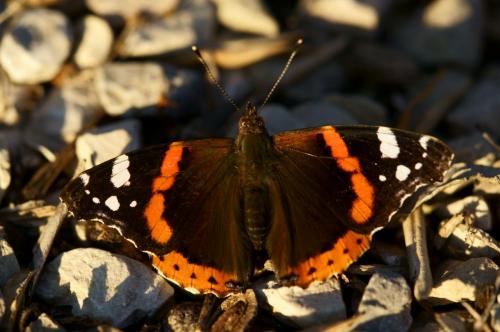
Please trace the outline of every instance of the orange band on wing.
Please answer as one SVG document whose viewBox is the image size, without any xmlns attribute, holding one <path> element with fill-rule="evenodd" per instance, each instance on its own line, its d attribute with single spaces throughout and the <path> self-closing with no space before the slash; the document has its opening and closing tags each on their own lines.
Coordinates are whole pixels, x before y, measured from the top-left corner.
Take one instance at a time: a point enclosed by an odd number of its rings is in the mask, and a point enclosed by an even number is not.
<svg viewBox="0 0 500 332">
<path fill-rule="evenodd" d="M 280 273 L 280 277 L 288 277 L 292 275 L 297 276 L 293 283 L 302 287 L 307 287 L 312 281 L 319 280 L 325 280 L 332 276 L 340 273 L 346 270 L 349 265 L 355 261 L 370 247 L 371 235 L 357 233 L 353 231 L 348 231 L 334 243 L 331 249 L 312 257 L 289 269 Z"/>
<path fill-rule="evenodd" d="M 325 141 L 326 145 L 330 147 L 332 156 L 336 161 L 339 168 L 348 173 L 351 173 L 351 181 L 353 190 L 357 197 L 351 207 L 350 214 L 352 219 L 357 223 L 362 224 L 368 221 L 373 214 L 374 190 L 368 179 L 363 175 L 358 158 L 349 155 L 348 147 L 339 133 L 332 126 L 322 127 L 322 134 Z"/>
<path fill-rule="evenodd" d="M 173 251 L 161 257 L 155 256 L 152 257 L 152 265 L 156 268 L 167 278 L 178 284 L 182 287 L 192 291 L 196 290 L 202 293 L 212 292 L 222 296 L 232 291 L 227 287 L 228 283 L 234 283 L 236 276 L 213 268 L 191 263 L 180 253 Z"/>
<path fill-rule="evenodd" d="M 163 218 L 163 215 L 165 208 L 163 192 L 171 188 L 175 181 L 175 176 L 179 171 L 179 161 L 181 161 L 183 152 L 183 148 L 182 144 L 176 143 L 172 143 L 166 153 L 161 165 L 161 174 L 153 180 L 152 187 L 153 195 L 149 201 L 144 211 L 144 215 L 146 220 L 146 224 L 150 232 L 151 238 L 158 243 L 162 244 L 166 244 L 172 235 L 172 230 L 167 220 Z"/>
</svg>

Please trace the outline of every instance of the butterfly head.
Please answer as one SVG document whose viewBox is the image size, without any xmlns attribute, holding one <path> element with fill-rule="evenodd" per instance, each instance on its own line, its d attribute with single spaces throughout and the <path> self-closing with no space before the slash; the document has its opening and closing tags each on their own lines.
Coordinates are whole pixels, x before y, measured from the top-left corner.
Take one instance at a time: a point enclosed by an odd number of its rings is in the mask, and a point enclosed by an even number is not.
<svg viewBox="0 0 500 332">
<path fill-rule="evenodd" d="M 267 133 L 263 119 L 257 113 L 257 109 L 252 103 L 248 103 L 245 110 L 245 114 L 240 118 L 239 125 L 239 135 L 249 134 L 253 134 L 257 135 Z"/>
</svg>

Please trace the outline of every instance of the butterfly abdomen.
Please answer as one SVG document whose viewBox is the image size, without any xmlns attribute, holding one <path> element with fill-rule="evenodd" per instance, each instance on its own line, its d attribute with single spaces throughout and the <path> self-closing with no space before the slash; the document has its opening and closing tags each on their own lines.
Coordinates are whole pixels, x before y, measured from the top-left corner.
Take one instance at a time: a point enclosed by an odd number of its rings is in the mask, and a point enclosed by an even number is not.
<svg viewBox="0 0 500 332">
<path fill-rule="evenodd" d="M 269 220 L 266 207 L 268 205 L 267 194 L 266 195 L 267 189 L 253 186 L 248 186 L 243 190 L 244 200 L 244 220 L 246 232 L 255 250 L 263 250 L 265 239 L 269 230 Z"/>
</svg>

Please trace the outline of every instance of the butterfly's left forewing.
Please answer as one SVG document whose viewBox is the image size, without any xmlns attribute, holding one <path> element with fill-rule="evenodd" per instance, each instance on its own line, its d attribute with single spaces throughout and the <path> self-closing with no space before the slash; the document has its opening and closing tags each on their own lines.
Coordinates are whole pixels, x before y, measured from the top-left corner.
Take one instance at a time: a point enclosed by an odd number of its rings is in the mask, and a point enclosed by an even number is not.
<svg viewBox="0 0 500 332">
<path fill-rule="evenodd" d="M 279 156 L 271 173 L 272 224 L 267 240 L 268 251 L 281 276 L 291 275 L 298 278 L 296 284 L 307 285 L 311 280 L 324 279 L 329 275 L 341 272 L 353 261 L 357 259 L 369 246 L 370 234 L 373 230 L 388 223 L 407 198 L 420 186 L 441 180 L 451 161 L 452 154 L 445 144 L 433 137 L 384 127 L 354 126 L 324 127 L 282 133 L 272 137 Z"/>
</svg>

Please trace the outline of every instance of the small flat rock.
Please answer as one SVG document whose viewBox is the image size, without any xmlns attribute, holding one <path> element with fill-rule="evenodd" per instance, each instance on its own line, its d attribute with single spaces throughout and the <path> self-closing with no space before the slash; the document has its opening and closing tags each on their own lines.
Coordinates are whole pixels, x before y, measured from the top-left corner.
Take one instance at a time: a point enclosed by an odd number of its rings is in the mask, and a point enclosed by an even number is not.
<svg viewBox="0 0 500 332">
<path fill-rule="evenodd" d="M 271 37 L 277 36 L 279 32 L 279 26 L 277 22 L 267 11 L 262 1 L 258 0 L 214 0 L 217 7 L 217 16 L 220 22 L 226 27 L 235 31 L 256 34 Z"/>
<path fill-rule="evenodd" d="M 349 112 L 335 105 L 326 101 L 316 101 L 314 102 L 309 102 L 303 103 L 293 108 L 291 113 L 299 119 L 304 125 L 304 127 L 317 127 L 327 125 L 337 125 L 358 124 L 357 120 L 349 114 Z"/>
<path fill-rule="evenodd" d="M 287 287 L 281 286 L 274 280 L 269 279 L 260 281 L 255 285 L 254 290 L 259 301 L 269 307 L 277 318 L 289 324 L 303 328 L 315 325 L 339 321 L 346 318 L 345 305 L 342 298 L 340 283 L 337 279 L 332 279 L 322 282 L 314 282 L 306 289 L 296 286 Z"/>
<path fill-rule="evenodd" d="M 55 306 L 71 306 L 73 316 L 82 317 L 86 316 L 94 320 L 122 328 L 127 326 L 145 317 L 151 315 L 173 295 L 173 289 L 163 278 L 141 263 L 124 256 L 93 248 L 70 250 L 58 256 L 45 267 L 36 290 L 39 296 L 46 302 Z"/>
<path fill-rule="evenodd" d="M 189 7 L 185 7 L 166 17 L 154 19 L 143 25 L 135 27 L 126 34 L 118 51 L 119 55 L 130 57 L 141 57 L 146 56 L 159 55 L 175 51 L 187 49 L 194 45 L 204 45 L 211 41 L 215 34 L 216 23 L 214 9 L 207 1 L 198 0 L 196 1 L 191 1 Z"/>
<path fill-rule="evenodd" d="M 159 104 L 168 91 L 168 83 L 161 66 L 154 63 L 111 63 L 103 66 L 97 72 L 95 80 L 96 92 L 106 112 L 111 115 L 120 115 L 133 108 L 141 108 Z"/>
<path fill-rule="evenodd" d="M 491 326 L 495 332 L 499 332 L 500 330 L 500 303 L 496 303 L 491 309 L 490 314 L 490 322 Z M 0 311 L 1 313 L 1 308 Z"/>
<path fill-rule="evenodd" d="M 150 14 L 159 15 L 164 14 L 173 10 L 178 6 L 180 0 L 164 0 L 160 1 L 154 0 L 143 0 L 139 1 L 135 0 L 84 0 L 88 8 L 97 14 L 103 16 L 121 16 L 126 18 L 143 14 Z"/>
<path fill-rule="evenodd" d="M 0 63 L 13 82 L 33 84 L 51 80 L 59 71 L 70 52 L 72 40 L 72 32 L 70 24 L 66 17 L 59 12 L 42 8 L 37 8 L 24 11 L 14 21 L 2 38 L 0 49 Z"/>
<path fill-rule="evenodd" d="M 16 273 L 20 271 L 20 267 L 13 249 L 7 241 L 5 232 L 0 224 L 0 288 L 2 288 L 9 279 Z"/>
<path fill-rule="evenodd" d="M 493 226 L 493 221 L 490 209 L 487 203 L 483 197 L 472 195 L 464 198 L 453 202 L 439 208 L 435 211 L 440 217 L 444 218 L 448 218 L 454 215 L 461 213 L 465 213 L 471 215 L 471 218 L 475 227 L 485 230 L 491 230 Z"/>
<path fill-rule="evenodd" d="M 9 186 L 11 181 L 10 168 L 10 162 L 9 151 L 6 149 L 0 147 L 0 202 L 1 202 Z"/>
<path fill-rule="evenodd" d="M 137 149 L 141 146 L 140 139 L 141 123 L 137 120 L 131 119 L 127 119 L 108 125 L 99 127 L 88 132 L 78 137 L 76 141 L 76 153 L 78 161 L 77 173 L 81 172 L 119 155 Z"/>
<path fill-rule="evenodd" d="M 430 2 L 427 6 L 420 11 L 415 13 L 412 17 L 403 19 L 398 28 L 393 30 L 395 43 L 422 63 L 429 65 L 449 64 L 449 63 L 471 67 L 476 65 L 480 58 L 482 35 L 482 2 L 478 0 L 439 0 Z"/>
<path fill-rule="evenodd" d="M 89 68 L 96 67 L 104 63 L 108 59 L 113 42 L 113 33 L 109 24 L 105 20 L 93 15 L 88 15 L 82 19 L 80 24 L 82 35 L 80 42 L 74 54 L 74 62 L 81 68 Z"/>
<path fill-rule="evenodd" d="M 352 330 L 373 331 L 408 331 L 412 323 L 412 317 L 410 311 L 412 298 L 411 291 L 405 279 L 399 274 L 392 272 L 376 272 L 371 278 L 365 290 L 358 308 L 358 313 L 364 318 L 355 325 Z"/>
<path fill-rule="evenodd" d="M 500 88 L 500 66 L 490 66 L 485 70 L 480 79 L 469 91 L 457 107 L 448 115 L 447 120 L 451 130 L 457 134 L 462 135 L 466 132 L 471 133 L 477 131 L 477 128 L 481 128 L 481 131 L 490 133 L 494 137 L 500 136 L 500 126 L 497 125 L 500 117 L 500 96 L 498 92 Z"/>
<path fill-rule="evenodd" d="M 27 143 L 38 150 L 48 149 L 52 152 L 58 151 L 68 143 L 73 142 L 80 131 L 86 126 L 88 122 L 96 113 L 100 111 L 100 106 L 93 85 L 94 75 L 94 71 L 84 71 L 73 78 L 67 80 L 62 87 L 53 89 L 38 110 L 31 116 L 28 124 L 24 132 L 24 138 Z"/>
<path fill-rule="evenodd" d="M 436 282 L 429 295 L 428 301 L 433 305 L 441 305 L 453 303 L 458 303 L 462 301 L 476 301 L 481 290 L 488 286 L 493 286 L 499 269 L 497 265 L 489 258 L 471 258 L 469 260 L 455 264 L 451 268 L 446 268 L 444 273 L 436 278 Z"/>
<path fill-rule="evenodd" d="M 378 0 L 362 1 L 350 0 L 305 0 L 301 2 L 302 12 L 306 15 L 317 18 L 332 24 L 351 27 L 364 30 L 373 31 L 379 27 L 382 17 L 387 11 L 392 0 Z"/>
<path fill-rule="evenodd" d="M 63 332 L 67 330 L 65 329 L 52 319 L 51 317 L 44 313 L 42 313 L 36 320 L 29 324 L 29 325 L 26 330 L 26 332 Z"/>
</svg>

